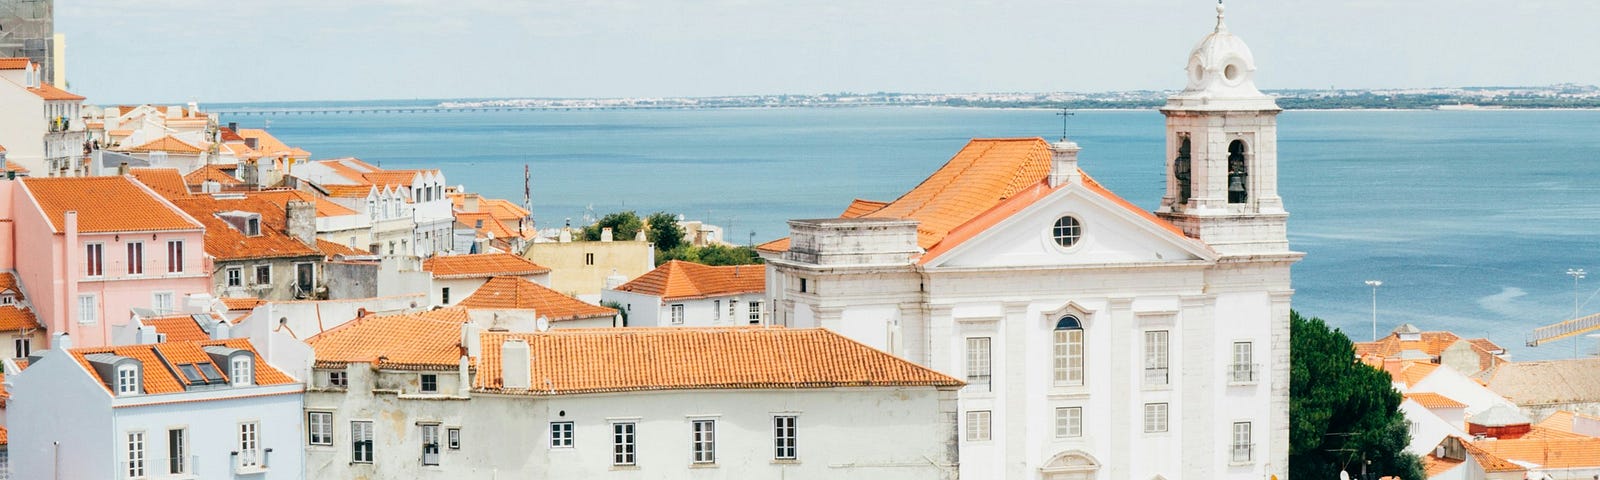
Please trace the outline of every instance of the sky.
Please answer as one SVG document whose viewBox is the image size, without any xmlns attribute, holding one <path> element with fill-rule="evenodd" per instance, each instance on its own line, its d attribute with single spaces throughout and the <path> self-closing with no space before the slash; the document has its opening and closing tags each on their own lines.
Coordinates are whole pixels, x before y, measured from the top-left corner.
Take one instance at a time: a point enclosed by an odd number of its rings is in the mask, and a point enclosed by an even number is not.
<svg viewBox="0 0 1600 480">
<path fill-rule="evenodd" d="M 96 103 L 554 97 L 644 97 L 851 92 L 1085 92 L 1180 89 L 1188 50 L 1214 27 L 1215 5 L 1208 0 L 806 0 L 284 0 L 221 2 L 207 0 L 57 0 L 56 29 L 67 36 L 68 86 Z M 1592 0 L 1228 0 L 1227 24 L 1251 46 L 1258 65 L 1257 84 L 1265 89 L 1541 85 L 1560 83 L 1600 84 L 1600 38 L 1593 23 L 1600 15 L 1600 3 Z"/>
</svg>

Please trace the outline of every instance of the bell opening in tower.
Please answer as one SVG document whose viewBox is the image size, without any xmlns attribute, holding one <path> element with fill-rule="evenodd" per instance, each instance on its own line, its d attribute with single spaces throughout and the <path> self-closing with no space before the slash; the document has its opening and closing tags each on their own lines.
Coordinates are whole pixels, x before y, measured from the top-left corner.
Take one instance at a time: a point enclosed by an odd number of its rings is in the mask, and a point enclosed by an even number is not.
<svg viewBox="0 0 1600 480">
<path fill-rule="evenodd" d="M 1246 157 L 1246 146 L 1243 140 L 1235 140 L 1229 144 L 1228 171 L 1228 201 L 1232 204 L 1242 204 L 1248 200 L 1248 189 L 1247 185 L 1248 169 Z"/>
<path fill-rule="evenodd" d="M 1177 156 L 1174 162 L 1174 175 L 1177 185 L 1177 194 L 1176 205 L 1186 205 L 1191 195 L 1191 141 L 1187 134 L 1179 134 L 1180 143 Z"/>
</svg>

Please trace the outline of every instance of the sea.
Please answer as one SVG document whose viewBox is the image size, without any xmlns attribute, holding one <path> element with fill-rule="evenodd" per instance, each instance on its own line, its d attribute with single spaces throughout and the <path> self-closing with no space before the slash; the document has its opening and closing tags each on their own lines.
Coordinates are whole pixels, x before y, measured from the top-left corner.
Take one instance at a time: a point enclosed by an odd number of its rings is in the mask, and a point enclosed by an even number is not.
<svg viewBox="0 0 1600 480">
<path fill-rule="evenodd" d="M 1280 193 L 1288 210 L 1291 248 L 1307 254 L 1293 269 L 1294 309 L 1324 319 L 1360 342 L 1372 337 L 1374 312 L 1379 336 L 1403 323 L 1494 340 L 1519 360 L 1599 355 L 1600 335 L 1526 348 L 1532 329 L 1600 309 L 1600 111 L 1544 110 L 1477 110 L 1469 111 L 1286 111 L 1279 116 Z M 525 165 L 530 169 L 532 209 L 538 226 L 583 225 L 586 219 L 621 210 L 676 213 L 725 227 L 730 242 L 759 243 L 787 235 L 786 219 L 836 217 L 852 199 L 892 200 L 913 187 L 975 137 L 1061 136 L 1062 118 L 1053 110 L 911 107 L 616 110 L 223 115 L 245 127 L 265 127 L 280 140 L 310 150 L 316 158 L 355 157 L 390 168 L 440 168 L 451 183 L 488 196 L 523 201 Z M 1113 191 L 1147 210 L 1158 206 L 1164 183 L 1164 117 L 1154 110 L 1078 111 L 1067 121 L 1067 135 L 1082 146 L 1080 166 Z M 312 103 L 291 105 L 217 105 L 218 109 L 338 108 L 346 104 Z M 1574 281 L 1568 269 L 1584 269 L 1598 276 Z M 1382 281 L 1375 293 L 1366 281 Z"/>
</svg>

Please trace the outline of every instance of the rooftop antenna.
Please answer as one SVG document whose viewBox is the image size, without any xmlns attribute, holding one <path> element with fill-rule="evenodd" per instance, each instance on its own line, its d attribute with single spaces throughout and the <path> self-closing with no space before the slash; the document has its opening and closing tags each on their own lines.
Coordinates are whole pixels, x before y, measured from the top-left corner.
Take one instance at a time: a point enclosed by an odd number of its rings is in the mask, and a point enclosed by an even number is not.
<svg viewBox="0 0 1600 480">
<path fill-rule="evenodd" d="M 1068 118 L 1074 116 L 1075 114 L 1065 107 L 1055 114 L 1062 117 L 1062 128 L 1061 141 L 1066 141 L 1067 139 Z"/>
<path fill-rule="evenodd" d="M 533 222 L 533 213 L 531 202 L 531 169 L 529 164 L 525 163 L 524 168 L 524 200 L 523 204 L 524 208 L 528 213 L 526 216 L 526 225 L 524 225 L 523 219 L 519 219 L 519 233 L 526 234 L 527 228 L 537 225 Z"/>
</svg>

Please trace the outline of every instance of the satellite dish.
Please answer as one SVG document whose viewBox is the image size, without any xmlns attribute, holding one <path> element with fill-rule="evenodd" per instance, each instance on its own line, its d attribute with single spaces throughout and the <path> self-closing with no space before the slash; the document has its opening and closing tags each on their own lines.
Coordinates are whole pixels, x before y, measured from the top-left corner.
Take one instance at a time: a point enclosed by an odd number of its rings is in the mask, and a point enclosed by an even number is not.
<svg viewBox="0 0 1600 480">
<path fill-rule="evenodd" d="M 548 317 L 544 316 L 539 316 L 536 321 L 536 329 L 540 332 L 544 332 L 549 330 L 550 326 L 550 321 Z"/>
</svg>

